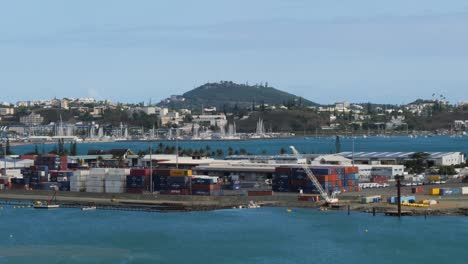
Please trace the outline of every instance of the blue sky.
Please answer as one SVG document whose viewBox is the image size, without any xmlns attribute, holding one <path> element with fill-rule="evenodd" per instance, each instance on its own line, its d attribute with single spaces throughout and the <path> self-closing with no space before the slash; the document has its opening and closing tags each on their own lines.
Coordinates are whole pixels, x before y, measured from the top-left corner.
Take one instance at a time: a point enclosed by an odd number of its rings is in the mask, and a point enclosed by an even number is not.
<svg viewBox="0 0 468 264">
<path fill-rule="evenodd" d="M 468 1 L 397 0 L 389 1 L 361 0 L 348 1 L 328 0 L 267 0 L 129 1 L 105 0 L 95 1 L 0 1 L 0 101 L 12 101 L 38 98 L 91 96 L 101 99 L 109 98 L 115 101 L 158 101 L 172 94 L 181 94 L 204 83 L 225 80 L 253 84 L 267 81 L 270 85 L 320 103 L 330 103 L 341 100 L 356 102 L 407 103 L 417 98 L 430 98 L 433 93 L 443 94 L 453 103 L 468 97 Z"/>
</svg>

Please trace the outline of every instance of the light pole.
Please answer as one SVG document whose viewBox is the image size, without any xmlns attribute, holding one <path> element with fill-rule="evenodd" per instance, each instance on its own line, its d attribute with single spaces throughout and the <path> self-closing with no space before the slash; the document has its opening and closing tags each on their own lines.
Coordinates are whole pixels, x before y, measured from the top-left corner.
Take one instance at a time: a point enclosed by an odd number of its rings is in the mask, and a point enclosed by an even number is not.
<svg viewBox="0 0 468 264">
<path fill-rule="evenodd" d="M 150 163 L 150 191 L 152 194 L 154 190 L 153 179 L 153 172 L 152 155 L 152 142 L 150 138 L 149 143 L 150 143 L 149 146 Z"/>
<path fill-rule="evenodd" d="M 179 129 L 175 128 L 176 132 L 175 134 L 176 140 L 176 166 L 177 170 L 179 168 L 178 157 L 179 152 L 178 139 L 178 130 Z"/>
<path fill-rule="evenodd" d="M 397 199 L 398 217 L 401 218 L 401 181 L 403 178 L 403 176 L 401 175 L 395 175 L 395 177 L 394 177 L 397 182 Z"/>
<path fill-rule="evenodd" d="M 3 173 L 2 171 L 3 176 L 6 176 L 7 167 L 6 164 L 6 143 L 2 143 L 3 147 L 3 152 L 4 164 Z"/>
</svg>

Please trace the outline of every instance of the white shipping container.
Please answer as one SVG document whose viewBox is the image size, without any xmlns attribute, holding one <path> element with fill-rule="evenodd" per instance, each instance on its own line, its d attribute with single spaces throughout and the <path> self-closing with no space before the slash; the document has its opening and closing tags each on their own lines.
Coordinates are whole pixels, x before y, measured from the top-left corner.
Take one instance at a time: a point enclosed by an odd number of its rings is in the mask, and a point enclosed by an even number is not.
<svg viewBox="0 0 468 264">
<path fill-rule="evenodd" d="M 130 169 L 116 168 L 112 168 L 108 170 L 108 174 L 111 175 L 130 175 Z"/>
<path fill-rule="evenodd" d="M 87 185 L 86 190 L 86 192 L 98 193 L 102 193 L 104 192 L 104 188 L 102 187 L 88 187 Z"/>
<path fill-rule="evenodd" d="M 126 179 L 126 175 L 122 174 L 118 174 L 112 175 L 110 174 L 106 176 L 105 181 L 125 181 Z"/>
<path fill-rule="evenodd" d="M 468 194 L 468 187 L 462 187 L 460 188 L 461 194 L 464 194 L 462 195 Z"/>
<path fill-rule="evenodd" d="M 73 192 L 84 192 L 86 189 L 84 187 L 72 186 L 74 187 L 70 186 L 70 191 Z"/>
<path fill-rule="evenodd" d="M 106 175 L 108 171 L 108 169 L 106 168 L 93 168 L 91 169 L 90 170 L 90 175 Z"/>
<path fill-rule="evenodd" d="M 86 177 L 87 182 L 88 180 L 97 181 L 104 181 L 105 177 L 105 175 L 88 175 L 90 176 Z"/>
<path fill-rule="evenodd" d="M 6 171 L 6 175 L 14 177 L 17 177 L 22 175 L 21 172 L 21 170 L 19 169 L 7 169 Z"/>
</svg>

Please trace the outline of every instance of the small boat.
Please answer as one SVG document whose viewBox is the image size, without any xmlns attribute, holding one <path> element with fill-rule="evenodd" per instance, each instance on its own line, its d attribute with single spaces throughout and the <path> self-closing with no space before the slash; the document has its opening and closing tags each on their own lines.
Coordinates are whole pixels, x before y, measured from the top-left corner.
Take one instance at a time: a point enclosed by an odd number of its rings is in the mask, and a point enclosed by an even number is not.
<svg viewBox="0 0 468 264">
<path fill-rule="evenodd" d="M 95 210 L 98 208 L 95 206 L 84 206 L 86 207 L 81 207 L 82 212 L 83 211 Z"/>
<path fill-rule="evenodd" d="M 33 206 L 33 208 L 38 209 L 56 209 L 60 207 L 60 206 L 57 202 L 56 198 L 56 194 L 57 190 L 55 186 L 54 191 L 52 198 L 47 202 L 36 201 Z"/>
<path fill-rule="evenodd" d="M 56 209 L 60 207 L 58 204 L 45 204 L 39 201 L 37 201 L 33 206 L 33 208 L 38 209 Z"/>
</svg>

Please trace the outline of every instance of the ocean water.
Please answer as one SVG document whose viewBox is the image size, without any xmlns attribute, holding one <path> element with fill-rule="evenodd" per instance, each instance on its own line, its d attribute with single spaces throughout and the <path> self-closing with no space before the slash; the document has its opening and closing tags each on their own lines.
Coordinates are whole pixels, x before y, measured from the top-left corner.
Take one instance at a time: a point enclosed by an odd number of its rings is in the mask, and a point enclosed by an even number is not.
<svg viewBox="0 0 468 264">
<path fill-rule="evenodd" d="M 405 217 L 401 219 L 360 213 L 325 212 L 309 209 L 293 209 L 290 214 L 283 208 L 269 208 L 180 213 L 159 213 L 98 211 L 81 211 L 77 209 L 60 209 L 52 211 L 44 211 L 27 208 L 16 209 L 10 208 L 0 209 L 0 263 L 32 263 L 36 264 L 73 263 L 221 263 L 225 264 L 236 263 L 242 264 L 251 263 L 279 264 L 290 263 L 332 263 L 363 264 L 384 263 L 468 264 L 468 217 Z"/>
<path fill-rule="evenodd" d="M 352 138 L 341 138 L 341 151 L 352 151 L 354 142 L 354 149 L 356 152 L 361 151 L 414 151 L 443 152 L 458 151 L 468 154 L 468 136 L 460 137 L 438 136 L 411 138 L 404 136 L 396 136 L 392 137 L 372 137 L 364 138 L 360 137 L 353 140 Z M 289 146 L 294 145 L 300 152 L 309 153 L 335 153 L 335 138 L 331 137 L 323 138 L 310 137 L 310 138 L 275 139 L 267 140 L 225 141 L 191 141 L 179 142 L 180 148 L 187 148 L 198 149 L 210 146 L 211 150 L 222 149 L 226 155 L 229 147 L 239 151 L 242 148 L 253 154 L 278 154 L 283 147 L 290 154 Z M 79 154 L 86 154 L 89 149 L 95 149 L 129 148 L 136 152 L 140 150 L 147 150 L 149 146 L 149 142 L 112 142 L 108 143 L 82 143 L 78 144 L 78 150 Z M 17 154 L 22 154 L 34 151 L 34 145 L 13 146 L 12 150 Z M 152 143 L 155 149 L 160 142 L 166 145 L 175 146 L 176 142 L 160 141 L 156 141 Z M 47 143 L 44 147 L 46 152 L 50 151 L 55 145 Z M 38 145 L 39 151 L 42 151 L 42 145 Z"/>
</svg>

